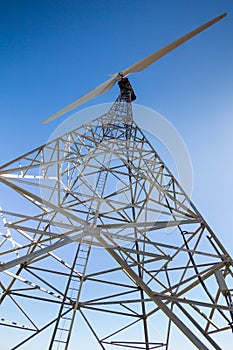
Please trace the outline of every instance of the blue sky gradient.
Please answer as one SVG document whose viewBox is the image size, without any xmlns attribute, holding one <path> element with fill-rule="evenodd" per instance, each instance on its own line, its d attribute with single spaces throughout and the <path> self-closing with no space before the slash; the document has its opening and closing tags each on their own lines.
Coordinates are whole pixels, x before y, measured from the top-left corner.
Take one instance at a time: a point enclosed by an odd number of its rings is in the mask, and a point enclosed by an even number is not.
<svg viewBox="0 0 233 350">
<path fill-rule="evenodd" d="M 233 255 L 232 207 L 233 189 L 232 183 L 233 165 L 232 149 L 233 145 L 233 0 L 227 0 L 144 0 L 81 1 L 77 0 L 32 1 L 28 0 L 1 0 L 0 5 L 0 107 L 1 118 L 0 139 L 0 165 L 46 142 L 53 131 L 66 117 L 65 116 L 47 125 L 41 125 L 41 121 L 107 79 L 109 74 L 118 72 L 202 24 L 224 12 L 228 13 L 227 17 L 177 49 L 144 71 L 132 76 L 130 80 L 138 97 L 136 103 L 147 106 L 159 112 L 171 122 L 181 135 L 189 151 L 193 165 L 194 181 L 193 201 L 231 254 Z M 85 107 L 100 103 L 114 101 L 118 94 L 117 85 L 110 92 L 86 104 Z M 7 199 L 2 197 L 0 203 L 3 207 Z"/>
<path fill-rule="evenodd" d="M 1 117 L 0 158 L 2 164 L 45 142 L 54 129 L 66 116 L 45 126 L 41 124 L 42 120 L 88 91 L 108 78 L 108 74 L 119 71 L 221 13 L 227 12 L 228 16 L 142 72 L 132 76 L 131 81 L 138 97 L 136 102 L 156 110 L 167 118 L 180 133 L 190 152 L 194 170 L 194 191 L 193 198 L 197 206 L 223 238 L 227 231 L 226 243 L 233 239 L 229 231 L 228 221 L 232 215 L 231 199 L 233 194 L 231 183 L 232 173 L 232 160 L 233 64 L 233 2 L 229 0 L 161 1 L 86 1 L 21 1 L 12 0 L 0 2 L 0 41 L 1 45 L 0 66 L 0 84 L 1 94 L 0 105 Z M 100 103 L 114 101 L 118 93 L 118 86 L 108 93 L 88 103 L 85 107 Z"/>
</svg>

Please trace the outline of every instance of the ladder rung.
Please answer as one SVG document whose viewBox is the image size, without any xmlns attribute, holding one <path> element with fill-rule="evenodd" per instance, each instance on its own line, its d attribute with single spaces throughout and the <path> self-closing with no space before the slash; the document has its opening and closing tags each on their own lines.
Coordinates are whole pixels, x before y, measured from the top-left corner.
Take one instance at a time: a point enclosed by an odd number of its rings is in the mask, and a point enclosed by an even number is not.
<svg viewBox="0 0 233 350">
<path fill-rule="evenodd" d="M 58 340 L 54 339 L 54 342 L 62 343 L 66 344 L 66 341 Z"/>
</svg>

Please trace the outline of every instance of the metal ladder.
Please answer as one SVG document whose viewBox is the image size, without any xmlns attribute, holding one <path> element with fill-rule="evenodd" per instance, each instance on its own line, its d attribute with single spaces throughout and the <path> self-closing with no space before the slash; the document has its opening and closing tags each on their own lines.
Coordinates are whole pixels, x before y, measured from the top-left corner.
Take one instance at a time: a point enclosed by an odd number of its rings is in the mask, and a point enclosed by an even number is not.
<svg viewBox="0 0 233 350">
<path fill-rule="evenodd" d="M 50 343 L 49 350 L 67 350 L 69 343 L 77 309 L 79 302 L 83 283 L 85 278 L 85 274 L 88 260 L 91 248 L 91 245 L 86 244 L 79 242 L 74 261 L 68 281 L 64 295 L 63 301 L 61 306 L 59 312 L 52 337 Z"/>
<path fill-rule="evenodd" d="M 104 169 L 100 171 L 97 182 L 96 187 L 96 191 L 98 195 L 102 197 L 103 195 L 104 186 L 106 182 L 107 171 L 104 167 Z M 111 161 L 107 162 L 110 163 L 110 162 Z M 107 167 L 109 165 L 108 163 Z"/>
<path fill-rule="evenodd" d="M 81 293 L 82 286 L 85 279 L 85 275 L 88 259 L 90 252 L 91 248 L 91 244 L 85 244 L 81 241 L 79 244 L 74 261 L 71 272 L 64 295 L 63 302 L 60 308 L 53 334 L 51 340 L 49 350 L 68 350 L 69 343 L 74 323 L 76 312 L 77 311 Z M 96 186 L 96 190 L 97 196 L 103 197 L 104 191 L 107 178 L 108 170 L 107 170 L 111 162 L 111 157 L 106 153 L 102 162 L 106 165 L 101 169 L 97 179 Z M 97 208 L 97 214 L 99 208 Z"/>
</svg>

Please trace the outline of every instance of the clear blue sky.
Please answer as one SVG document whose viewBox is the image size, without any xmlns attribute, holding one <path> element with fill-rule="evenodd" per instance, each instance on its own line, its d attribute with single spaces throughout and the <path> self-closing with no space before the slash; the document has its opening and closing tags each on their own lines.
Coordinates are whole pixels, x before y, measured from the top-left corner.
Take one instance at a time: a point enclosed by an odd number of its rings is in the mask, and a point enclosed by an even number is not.
<svg viewBox="0 0 233 350">
<path fill-rule="evenodd" d="M 194 171 L 194 185 L 193 200 L 196 205 L 229 251 L 233 254 L 232 207 L 233 188 L 232 184 L 233 174 L 233 136 L 233 0 L 147 0 L 143 1 L 135 0 L 88 1 L 70 0 L 37 1 L 25 0 L 0 0 L 0 109 L 1 117 L 0 140 L 0 165 L 46 142 L 53 130 L 65 117 L 46 125 L 42 125 L 41 121 L 108 78 L 108 74 L 117 72 L 123 69 L 223 12 L 228 12 L 227 17 L 159 61 L 145 71 L 133 76 L 131 80 L 138 98 L 136 102 L 154 109 L 166 117 L 181 134 L 190 152 Z M 115 100 L 119 89 L 116 87 L 111 91 L 85 106 Z M 4 206 L 5 198 L 1 198 L 0 203 Z"/>
</svg>

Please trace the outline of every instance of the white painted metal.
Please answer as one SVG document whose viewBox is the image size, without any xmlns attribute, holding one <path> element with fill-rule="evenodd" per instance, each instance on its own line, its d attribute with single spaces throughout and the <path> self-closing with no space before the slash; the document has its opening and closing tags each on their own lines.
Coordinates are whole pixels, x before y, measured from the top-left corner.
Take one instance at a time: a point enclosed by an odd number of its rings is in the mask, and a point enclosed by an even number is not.
<svg viewBox="0 0 233 350">
<path fill-rule="evenodd" d="M 173 344 L 173 333 L 177 326 L 194 347 L 201 349 L 221 349 L 214 337 L 215 333 L 231 329 L 232 317 L 231 289 L 232 285 L 232 259 L 161 159 L 138 126 L 134 122 L 130 103 L 118 99 L 107 114 L 71 132 L 8 163 L 0 168 L 0 182 L 13 190 L 18 197 L 16 202 L 22 200 L 22 209 L 26 203 L 27 212 L 1 211 L 5 227 L 2 228 L 0 260 L 3 317 L 0 323 L 21 333 L 22 337 L 17 344 L 12 343 L 12 349 L 23 348 L 51 329 L 51 336 L 44 348 L 72 349 L 73 344 L 78 344 L 76 319 L 82 318 L 96 342 L 96 349 L 127 348 L 141 349 L 168 348 Z M 78 252 L 83 246 L 88 247 L 88 258 L 82 266 L 77 266 Z M 75 289 L 75 298 L 71 297 L 72 277 L 81 287 Z M 4 313 L 15 307 L 13 322 Z M 42 307 L 43 321 L 36 313 L 38 301 Z M 101 320 L 112 316 L 112 320 L 101 326 Z M 30 308 L 25 307 L 25 299 L 30 304 Z M 161 336 L 154 332 L 154 324 Z"/>
</svg>

